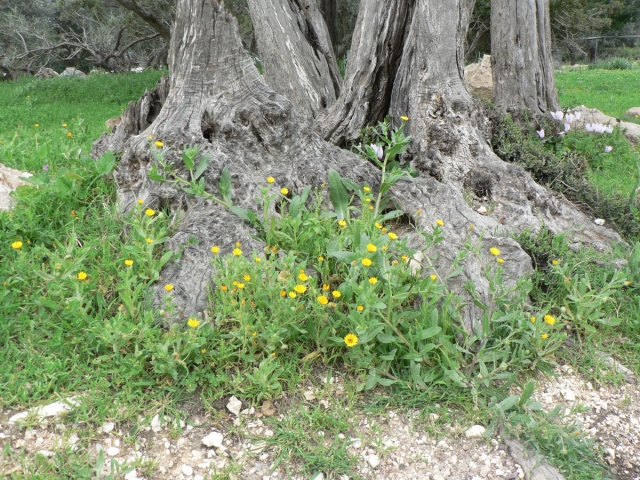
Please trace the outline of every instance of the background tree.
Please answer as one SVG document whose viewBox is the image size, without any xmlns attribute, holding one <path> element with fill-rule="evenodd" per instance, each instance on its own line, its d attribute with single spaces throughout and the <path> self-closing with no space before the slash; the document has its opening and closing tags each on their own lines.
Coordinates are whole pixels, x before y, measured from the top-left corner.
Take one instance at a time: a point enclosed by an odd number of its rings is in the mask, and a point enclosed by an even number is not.
<svg viewBox="0 0 640 480">
<path fill-rule="evenodd" d="M 551 39 L 549 9 L 549 0 L 526 0 L 515 2 L 511 0 L 491 0 L 491 46 L 492 56 L 491 60 L 494 85 L 494 104 L 505 110 L 527 110 L 538 116 L 549 111 L 556 111 L 560 106 L 558 99 L 555 81 L 553 60 L 551 54 Z"/>
</svg>

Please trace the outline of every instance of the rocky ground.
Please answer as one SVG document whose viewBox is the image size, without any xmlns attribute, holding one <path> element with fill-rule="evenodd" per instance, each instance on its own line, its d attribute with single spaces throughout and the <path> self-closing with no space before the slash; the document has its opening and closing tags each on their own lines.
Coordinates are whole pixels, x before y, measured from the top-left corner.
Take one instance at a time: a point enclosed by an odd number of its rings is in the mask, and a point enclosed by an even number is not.
<svg viewBox="0 0 640 480">
<path fill-rule="evenodd" d="M 287 411 L 247 408 L 233 397 L 221 404 L 220 416 L 213 421 L 200 409 L 190 409 L 191 415 L 179 428 L 169 419 L 156 416 L 136 437 L 135 442 L 125 441 L 129 434 L 129 426 L 106 422 L 89 436 L 83 434 L 82 427 L 64 421 L 64 413 L 72 408 L 61 402 L 30 412 L 0 411 L 0 445 L 9 445 L 12 452 L 22 452 L 22 465 L 0 456 L 0 476 L 20 475 L 24 464 L 30 463 L 38 455 L 50 458 L 64 446 L 86 450 L 93 460 L 101 453 L 105 460 L 103 472 L 108 473 L 113 458 L 120 464 L 136 465 L 135 469 L 116 478 L 201 480 L 218 473 L 223 478 L 254 480 L 301 479 L 309 477 L 293 474 L 297 469 L 285 461 L 278 462 L 274 448 L 267 443 L 275 434 L 267 420 L 284 421 Z M 448 479 L 465 480 L 525 478 L 525 471 L 510 457 L 498 434 L 488 439 L 482 436 L 483 428 L 442 423 L 435 413 L 426 420 L 450 435 L 442 437 L 431 436 L 429 425 L 415 423 L 416 411 L 387 411 L 384 415 L 368 416 L 362 414 L 354 415 L 349 429 L 338 434 L 338 438 L 349 440 L 347 451 L 358 459 L 357 472 L 362 479 Z M 640 390 L 637 385 L 604 386 L 597 388 L 583 380 L 568 367 L 562 367 L 557 378 L 541 379 L 534 395 L 549 411 L 558 403 L 567 409 L 577 403 L 584 405 L 577 417 L 602 447 L 614 476 L 621 479 L 640 479 Z M 305 405 L 331 409 L 331 403 L 310 386 L 301 396 Z M 329 442 L 322 430 L 308 432 L 309 442 Z M 338 376 L 332 388 L 338 396 L 344 389 Z M 330 477 L 318 472 L 317 480 Z M 347 475 L 330 478 L 348 479 Z"/>
</svg>

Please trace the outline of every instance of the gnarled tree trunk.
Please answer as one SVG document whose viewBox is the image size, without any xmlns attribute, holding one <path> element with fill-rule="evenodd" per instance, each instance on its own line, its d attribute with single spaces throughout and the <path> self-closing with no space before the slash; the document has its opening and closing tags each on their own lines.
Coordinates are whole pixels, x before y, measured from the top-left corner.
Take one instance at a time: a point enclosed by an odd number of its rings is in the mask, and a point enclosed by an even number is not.
<svg viewBox="0 0 640 480">
<path fill-rule="evenodd" d="M 560 109 L 554 75 L 550 36 L 549 0 L 491 0 L 491 34 L 492 68 L 495 97 L 494 102 L 499 108 L 509 111 L 526 109 L 536 114 L 542 114 Z"/>
<path fill-rule="evenodd" d="M 314 119 L 319 112 L 333 103 L 340 94 L 342 80 L 325 22 L 314 0 L 248 0 L 249 9 L 266 82 L 272 89 L 291 100 L 298 113 Z"/>
<path fill-rule="evenodd" d="M 378 0 L 362 0 L 354 33 L 349 60 L 347 66 L 343 91 L 337 102 L 320 115 L 316 123 L 316 128 L 324 138 L 342 146 L 347 142 L 357 140 L 363 126 L 374 124 L 384 118 L 388 111 L 395 79 L 402 55 L 402 50 L 416 0 L 392 0 L 383 2 Z"/>
<path fill-rule="evenodd" d="M 236 241 L 242 242 L 246 252 L 261 245 L 250 237 L 251 228 L 220 204 L 191 199 L 168 184 L 150 181 L 147 172 L 154 161 L 148 135 L 164 141 L 164 159 L 174 164 L 178 172 L 187 175 L 179 153 L 186 147 L 194 145 L 212 158 L 204 175 L 207 191 L 217 193 L 220 174 L 225 165 L 230 169 L 234 188 L 233 204 L 246 208 L 255 208 L 255 199 L 269 174 L 293 192 L 325 182 L 329 167 L 357 183 L 378 187 L 380 172 L 370 163 L 323 140 L 285 97 L 273 91 L 261 78 L 240 42 L 235 20 L 217 0 L 181 0 L 178 5 L 170 55 L 171 79 L 165 101 L 163 85 L 124 112 L 126 117 L 113 135 L 104 135 L 94 146 L 94 156 L 109 148 L 124 153 L 115 175 L 122 207 L 129 208 L 141 197 L 150 206 L 164 206 L 174 212 L 184 211 L 184 216 L 168 246 L 176 251 L 184 247 L 181 259 L 162 270 L 163 280 L 175 285 L 176 300 L 186 316 L 208 309 L 206 290 L 213 273 L 210 246 L 219 245 L 224 253 L 232 250 Z M 570 230 L 582 222 L 576 238 L 601 246 L 617 236 L 609 230 L 594 226 L 565 201 L 553 198 L 544 188 L 537 186 L 522 169 L 502 162 L 492 153 L 478 126 L 484 120 L 462 83 L 462 46 L 471 2 L 459 0 L 417 0 L 412 14 L 406 10 L 406 24 L 391 27 L 402 39 L 398 48 L 371 48 L 373 68 L 366 74 L 373 77 L 402 51 L 397 75 L 384 81 L 392 89 L 390 110 L 395 116 L 408 114 L 413 140 L 411 152 L 415 166 L 424 173 L 413 182 L 399 183 L 389 191 L 397 207 L 403 209 L 422 229 L 431 230 L 437 218 L 445 221 L 445 240 L 430 253 L 439 272 L 445 272 L 470 236 L 482 236 L 481 256 L 467 256 L 462 274 L 450 280 L 450 286 L 462 295 L 466 295 L 465 285 L 472 281 L 482 302 L 490 302 L 489 285 L 483 273 L 491 245 L 499 247 L 505 260 L 507 283 L 511 284 L 531 271 L 530 259 L 513 239 L 491 236 L 497 232 L 539 227 L 543 222 L 555 231 Z M 481 202 L 493 202 L 496 208 L 491 216 L 480 215 L 467 204 L 461 192 L 466 188 Z M 471 301 L 462 311 L 462 323 L 469 332 L 477 327 L 482 314 Z M 406 232 L 410 244 L 419 248 L 422 237 L 414 232 Z M 371 88 L 357 98 L 372 101 L 376 93 Z M 344 102 L 345 116 L 360 105 Z M 159 304 L 164 290 L 158 284 L 154 297 Z M 376 16 L 380 28 L 385 25 L 386 17 Z M 162 108 L 156 117 L 143 115 Z M 372 47 L 362 38 L 360 48 Z M 144 107 L 143 102 L 153 102 L 153 108 Z"/>
</svg>

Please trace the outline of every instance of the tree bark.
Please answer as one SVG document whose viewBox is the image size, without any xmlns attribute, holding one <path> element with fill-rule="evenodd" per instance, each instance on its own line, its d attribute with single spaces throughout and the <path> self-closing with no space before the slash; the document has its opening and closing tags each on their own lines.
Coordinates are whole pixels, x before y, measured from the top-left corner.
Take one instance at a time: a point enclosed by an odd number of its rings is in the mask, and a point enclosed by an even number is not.
<svg viewBox="0 0 640 480">
<path fill-rule="evenodd" d="M 266 82 L 277 92 L 289 98 L 298 112 L 309 118 L 315 118 L 320 111 L 334 103 L 340 93 L 342 80 L 325 22 L 314 0 L 249 0 L 248 3 Z"/>
<path fill-rule="evenodd" d="M 548 0 L 492 0 L 491 9 L 491 32 L 492 72 L 494 83 L 495 103 L 499 108 L 509 111 L 528 110 L 537 115 L 560 109 L 556 88 L 551 50 L 550 31 L 549 4 Z"/>
<path fill-rule="evenodd" d="M 337 102 L 319 116 L 315 127 L 324 138 L 340 146 L 358 139 L 362 128 L 382 120 L 389 110 L 390 101 L 395 79 L 402 56 L 402 50 L 408 31 L 409 20 L 413 14 L 415 0 L 392 0 L 384 2 L 377 0 L 362 0 L 354 33 L 349 60 L 347 66 L 343 91 Z"/>
<path fill-rule="evenodd" d="M 180 259 L 162 269 L 163 282 L 175 284 L 175 299 L 184 317 L 209 310 L 206 290 L 212 276 L 210 245 L 218 245 L 225 254 L 240 240 L 246 252 L 262 247 L 247 224 L 220 204 L 191 199 L 169 184 L 150 181 L 146 172 L 155 163 L 148 135 L 164 142 L 163 156 L 185 178 L 188 174 L 179 155 L 185 147 L 194 145 L 212 158 L 204 174 L 206 190 L 216 195 L 222 168 L 230 168 L 234 189 L 233 204 L 255 210 L 255 199 L 269 174 L 295 194 L 307 185 L 317 186 L 326 181 L 329 167 L 358 184 L 368 183 L 376 191 L 381 173 L 372 164 L 323 140 L 293 107 L 291 102 L 265 84 L 240 42 L 236 21 L 217 0 L 180 0 L 171 43 L 169 89 L 165 99 L 166 81 L 126 110 L 123 120 L 112 135 L 104 135 L 94 146 L 94 156 L 108 149 L 124 153 L 115 175 L 121 207 L 131 209 L 139 197 L 150 206 L 183 216 L 167 246 L 183 253 Z M 582 223 L 576 238 L 599 246 L 619 236 L 606 229 L 595 226 L 563 200 L 553 198 L 544 188 L 537 186 L 523 170 L 500 161 L 489 148 L 478 126 L 485 120 L 464 87 L 461 75 L 465 25 L 471 2 L 444 0 L 416 0 L 414 14 L 407 19 L 408 32 L 397 48 L 378 48 L 369 75 L 375 77 L 402 48 L 402 60 L 394 79 L 384 80 L 392 88 L 390 109 L 394 115 L 407 114 L 414 139 L 411 147 L 412 163 L 424 174 L 410 182 L 397 183 L 390 191 L 394 208 L 402 209 L 420 228 L 429 231 L 437 219 L 444 219 L 446 240 L 427 252 L 439 271 L 445 273 L 469 239 L 480 243 L 481 254 L 466 257 L 462 274 L 448 280 L 450 287 L 469 300 L 466 285 L 471 281 L 481 302 L 491 303 L 489 283 L 484 274 L 490 247 L 497 245 L 505 259 L 506 284 L 510 285 L 531 272 L 531 261 L 515 240 L 494 235 L 547 225 L 554 231 L 576 230 L 574 223 Z M 471 301 L 460 312 L 460 321 L 467 331 L 477 330 L 482 313 Z M 479 201 L 496 204 L 491 216 L 482 216 L 469 207 L 461 192 L 466 188 Z M 404 233 L 410 246 L 421 248 L 424 239 L 407 225 Z M 161 284 L 154 288 L 154 301 L 160 306 L 165 292 Z M 358 98 L 371 99 L 375 92 L 371 88 Z M 383 28 L 388 16 L 375 16 Z M 352 103 L 346 114 L 360 106 Z M 454 27 L 459 34 L 451 41 Z M 400 32 L 399 24 L 390 29 Z"/>
<path fill-rule="evenodd" d="M 323 16 L 331 42 L 335 52 L 337 42 L 336 17 L 336 0 L 320 0 L 318 6 Z"/>
</svg>

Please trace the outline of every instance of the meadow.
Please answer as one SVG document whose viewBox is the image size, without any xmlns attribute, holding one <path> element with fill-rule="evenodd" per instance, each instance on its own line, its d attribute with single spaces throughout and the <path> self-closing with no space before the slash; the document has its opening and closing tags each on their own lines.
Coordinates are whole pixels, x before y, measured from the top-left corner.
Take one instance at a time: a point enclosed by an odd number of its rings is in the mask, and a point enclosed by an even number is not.
<svg viewBox="0 0 640 480">
<path fill-rule="evenodd" d="M 118 160 L 108 155 L 97 161 L 89 156 L 92 142 L 105 131 L 104 124 L 156 83 L 162 72 L 148 72 L 138 75 L 93 75 L 85 79 L 24 80 L 0 85 L 0 163 L 35 175 L 15 193 L 16 207 L 0 216 L 0 409 L 13 411 L 79 394 L 83 401 L 64 421 L 86 427 L 77 450 L 62 452 L 51 462 L 35 461 L 19 451 L 4 451 L 3 461 L 20 463 L 29 478 L 91 478 L 95 460 L 87 450 L 94 427 L 108 420 L 127 426 L 132 438 L 156 413 L 185 419 L 187 405 L 195 403 L 216 418 L 218 401 L 234 395 L 255 406 L 300 394 L 299 385 L 337 369 L 352 381 L 347 387 L 350 407 L 370 412 L 391 407 L 405 409 L 420 405 L 425 416 L 436 411 L 435 402 L 455 410 L 463 425 L 482 419 L 496 428 L 510 426 L 573 478 L 606 478 L 607 471 L 596 446 L 562 422 L 534 408 L 532 373 L 552 373 L 555 364 L 569 364 L 592 382 L 620 382 L 621 377 L 602 370 L 597 352 L 612 354 L 640 373 L 640 252 L 633 237 L 609 253 L 610 257 L 629 260 L 621 269 L 597 251 L 572 251 L 563 236 L 521 234 L 517 238 L 533 258 L 537 273 L 511 290 L 501 285 L 501 255 L 497 249 L 486 265 L 497 307 L 488 306 L 482 335 L 465 335 L 456 324 L 458 304 L 444 283 L 454 272 L 431 271 L 423 278 L 412 275 L 406 263 L 415 253 L 397 235 L 397 215 L 382 213 L 383 195 L 373 195 L 367 185 L 351 185 L 347 192 L 338 178 L 329 181 L 335 211 L 324 211 L 311 190 L 289 199 L 288 214 L 277 220 L 266 217 L 256 219 L 266 250 L 242 253 L 222 258 L 212 249 L 217 266 L 214 319 L 194 318 L 166 329 L 159 324 L 161 313 L 151 308 L 145 290 L 158 280 L 161 267 L 176 258 L 162 249 L 173 228 L 165 214 L 140 207 L 128 214 L 120 213 L 110 173 Z M 637 152 L 618 131 L 606 138 L 577 132 L 543 148 L 560 159 L 569 151 L 586 159 L 586 176 L 605 196 L 617 193 L 628 198 L 637 180 Z M 610 72 L 563 72 L 557 77 L 562 105 L 586 104 L 612 114 L 630 107 L 633 78 Z M 291 415 L 277 445 L 283 458 L 294 458 L 302 472 L 326 471 L 354 475 L 340 439 L 328 444 L 303 444 L 310 419 L 304 412 Z M 366 135 L 399 154 L 407 143 L 401 133 L 383 124 Z M 333 409 L 314 412 L 313 428 L 344 422 L 348 416 L 337 399 Z M 266 178 L 260 203 L 282 202 L 284 193 Z M 446 239 L 446 225 L 438 221 L 433 232 L 425 234 L 427 260 L 429 247 Z M 393 156 L 379 161 L 374 151 L 360 152 L 381 167 L 392 164 Z M 390 170 L 382 183 L 387 186 L 399 180 L 404 173 Z M 171 313 L 171 285 L 166 285 L 165 313 Z M 527 142 L 540 142 L 533 129 L 524 133 Z M 356 211 L 348 197 L 358 197 L 363 209 Z M 616 155 L 602 156 L 605 145 L 612 145 Z M 458 256 L 479 254 L 475 244 Z M 573 349 L 562 348 L 568 336 L 576 343 Z M 569 452 L 556 448 L 560 443 L 572 446 Z M 428 303 L 414 302 L 417 297 L 433 299 Z M 523 393 L 511 395 L 514 385 Z"/>
</svg>

